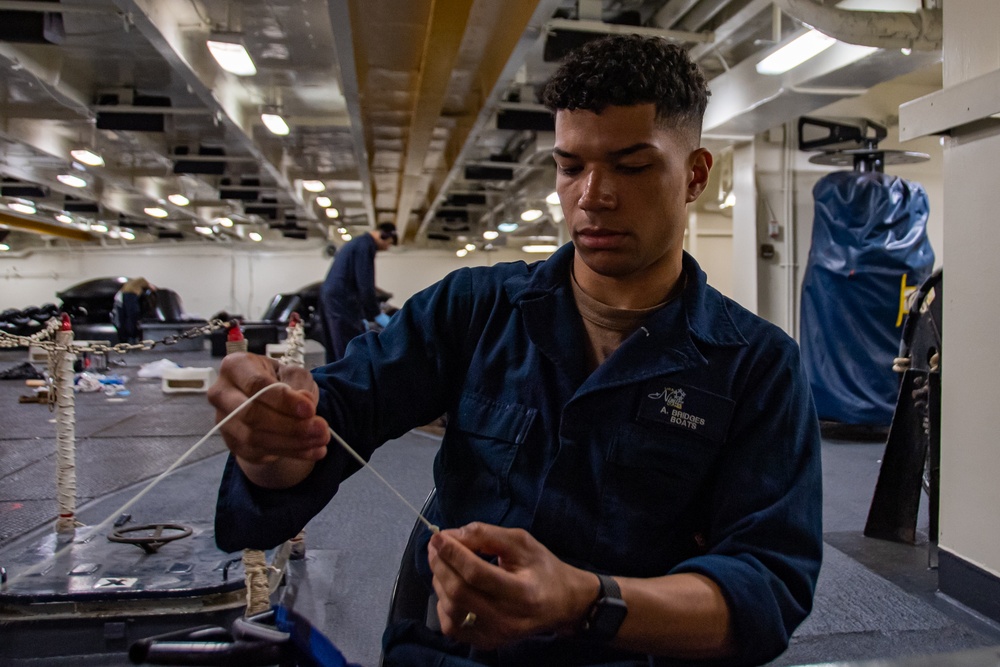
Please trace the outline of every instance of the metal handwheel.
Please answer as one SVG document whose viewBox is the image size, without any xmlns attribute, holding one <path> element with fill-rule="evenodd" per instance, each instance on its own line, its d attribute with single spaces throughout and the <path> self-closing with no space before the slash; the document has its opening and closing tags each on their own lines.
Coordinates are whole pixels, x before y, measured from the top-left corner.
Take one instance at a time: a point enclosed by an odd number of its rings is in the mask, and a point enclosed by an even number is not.
<svg viewBox="0 0 1000 667">
<path fill-rule="evenodd" d="M 180 524 L 164 523 L 156 523 L 116 529 L 113 533 L 108 536 L 109 541 L 137 545 L 148 554 L 155 553 L 166 543 L 190 536 L 193 532 L 192 528 Z M 133 536 L 128 534 L 151 530 L 153 534 Z M 178 531 L 170 534 L 164 534 L 164 531 Z"/>
</svg>

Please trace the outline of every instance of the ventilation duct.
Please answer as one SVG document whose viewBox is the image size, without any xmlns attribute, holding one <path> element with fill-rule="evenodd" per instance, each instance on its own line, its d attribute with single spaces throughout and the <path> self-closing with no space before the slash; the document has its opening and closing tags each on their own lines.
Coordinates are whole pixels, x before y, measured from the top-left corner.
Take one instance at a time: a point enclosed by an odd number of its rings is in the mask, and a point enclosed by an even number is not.
<svg viewBox="0 0 1000 667">
<path fill-rule="evenodd" d="M 153 111 L 148 112 L 135 110 L 136 107 L 166 108 L 171 106 L 170 97 L 134 95 L 129 110 L 113 111 L 102 109 L 97 112 L 96 119 L 96 128 L 102 130 L 145 132 L 165 132 L 165 113 Z M 121 99 L 117 94 L 98 95 L 98 106 L 104 107 L 122 105 Z"/>
<path fill-rule="evenodd" d="M 47 44 L 61 44 L 65 39 L 66 35 L 64 27 L 62 13 L 20 10 L 0 10 L 0 42 Z M 59 3 L 55 2 L 43 2 L 48 6 Z"/>
</svg>

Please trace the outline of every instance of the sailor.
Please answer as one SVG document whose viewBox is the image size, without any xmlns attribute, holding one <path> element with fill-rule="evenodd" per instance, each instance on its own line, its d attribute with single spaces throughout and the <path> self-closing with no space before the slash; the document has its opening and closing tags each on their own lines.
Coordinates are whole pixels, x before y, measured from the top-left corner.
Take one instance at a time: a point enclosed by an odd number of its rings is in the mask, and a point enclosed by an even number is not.
<svg viewBox="0 0 1000 667">
<path fill-rule="evenodd" d="M 255 355 L 227 356 L 208 397 L 222 418 L 262 387 L 280 381 L 289 385 L 266 392 L 222 429 L 231 452 L 217 501 L 216 538 L 222 549 L 270 548 L 291 537 L 327 504 L 358 464 L 330 439 L 330 426 L 366 458 L 380 445 L 446 412 L 450 418 L 433 468 L 437 494 L 427 516 L 443 530 L 425 534 L 417 565 L 436 597 L 434 630 L 418 619 L 385 630 L 386 665 L 575 665 L 762 664 L 780 654 L 811 608 L 822 552 L 819 426 L 797 346 L 785 333 L 712 289 L 694 258 L 682 251 L 687 209 L 707 185 L 713 156 L 700 145 L 701 119 L 709 97 L 705 78 L 682 49 L 659 38 L 612 36 L 589 43 L 568 58 L 545 88 L 544 103 L 555 112 L 557 188 L 571 241 L 546 261 L 460 269 L 408 300 L 384 331 L 355 338 L 342 361 L 307 373 Z"/>
<path fill-rule="evenodd" d="M 320 290 L 319 309 L 323 325 L 323 343 L 326 353 L 326 362 L 331 363 L 343 357 L 347 345 L 350 340 L 366 331 L 365 322 L 372 321 L 383 327 L 388 323 L 389 316 L 380 309 L 376 288 L 374 260 L 377 252 L 386 250 L 399 241 L 394 223 L 382 223 L 376 229 L 351 240 L 338 250 Z"/>
</svg>

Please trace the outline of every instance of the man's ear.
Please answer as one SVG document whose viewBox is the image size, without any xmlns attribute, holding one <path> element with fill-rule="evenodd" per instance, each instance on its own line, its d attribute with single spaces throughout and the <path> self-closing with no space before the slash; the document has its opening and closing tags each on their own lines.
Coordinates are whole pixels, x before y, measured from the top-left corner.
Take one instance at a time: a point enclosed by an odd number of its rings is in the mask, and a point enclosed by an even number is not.
<svg viewBox="0 0 1000 667">
<path fill-rule="evenodd" d="M 695 201 L 701 194 L 708 184 L 709 176 L 713 163 L 713 155 L 706 149 L 702 147 L 692 152 L 689 157 L 690 173 L 690 177 L 687 190 L 687 204 Z"/>
</svg>

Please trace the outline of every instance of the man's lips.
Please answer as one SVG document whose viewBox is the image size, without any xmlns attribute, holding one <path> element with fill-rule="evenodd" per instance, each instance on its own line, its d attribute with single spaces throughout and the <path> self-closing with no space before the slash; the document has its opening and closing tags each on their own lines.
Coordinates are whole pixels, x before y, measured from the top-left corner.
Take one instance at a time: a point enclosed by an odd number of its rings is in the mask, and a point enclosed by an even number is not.
<svg viewBox="0 0 1000 667">
<path fill-rule="evenodd" d="M 577 241 L 586 248 L 595 249 L 606 249 L 615 247 L 621 243 L 625 237 L 624 233 L 602 228 L 589 227 L 577 230 Z"/>
</svg>

